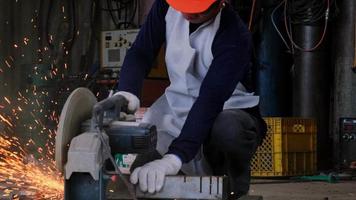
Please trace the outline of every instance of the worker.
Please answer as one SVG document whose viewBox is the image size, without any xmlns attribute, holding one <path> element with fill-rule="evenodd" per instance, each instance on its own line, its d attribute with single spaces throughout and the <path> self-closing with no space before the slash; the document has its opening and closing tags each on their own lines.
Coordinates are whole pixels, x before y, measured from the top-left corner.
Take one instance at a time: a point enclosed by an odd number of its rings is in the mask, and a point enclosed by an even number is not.
<svg viewBox="0 0 356 200">
<path fill-rule="evenodd" d="M 156 0 L 153 5 L 134 43 L 127 53 L 122 67 L 116 95 L 123 95 L 129 102 L 128 109 L 133 112 L 140 106 L 139 97 L 144 78 L 148 74 L 161 47 L 165 42 L 165 59 L 170 82 L 163 95 L 157 99 L 145 114 L 142 121 L 156 125 L 157 129 L 157 151 L 138 156 L 133 166 L 130 181 L 134 184 L 138 184 L 142 191 L 152 193 L 159 192 L 164 185 L 165 176 L 181 173 L 188 175 L 227 175 L 229 179 L 229 199 L 236 199 L 248 193 L 250 181 L 250 161 L 257 147 L 261 142 L 266 130 L 265 124 L 259 113 L 259 97 L 249 90 L 246 83 L 249 77 L 252 46 L 251 35 L 243 22 L 234 11 L 231 5 L 223 0 Z"/>
</svg>

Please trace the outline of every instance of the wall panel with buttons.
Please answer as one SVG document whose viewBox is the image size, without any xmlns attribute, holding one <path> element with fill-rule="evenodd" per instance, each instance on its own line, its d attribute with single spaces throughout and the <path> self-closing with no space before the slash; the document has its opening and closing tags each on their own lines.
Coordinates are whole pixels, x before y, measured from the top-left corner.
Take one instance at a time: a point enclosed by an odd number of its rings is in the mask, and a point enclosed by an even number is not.
<svg viewBox="0 0 356 200">
<path fill-rule="evenodd" d="M 109 70 L 114 72 L 115 74 L 119 72 L 123 64 L 124 59 L 126 55 L 127 50 L 131 47 L 137 36 L 139 32 L 139 29 L 133 29 L 129 30 L 120 30 L 106 31 L 102 32 L 101 37 L 101 70 Z M 166 69 L 164 56 L 165 52 L 164 49 L 164 45 L 163 45 L 152 67 L 148 78 L 152 78 L 167 79 L 167 73 Z"/>
<path fill-rule="evenodd" d="M 106 31 L 102 32 L 101 37 L 101 69 L 110 69 L 114 71 L 120 71 L 127 51 L 132 45 L 140 29 L 132 29 L 130 30 L 120 30 Z"/>
</svg>

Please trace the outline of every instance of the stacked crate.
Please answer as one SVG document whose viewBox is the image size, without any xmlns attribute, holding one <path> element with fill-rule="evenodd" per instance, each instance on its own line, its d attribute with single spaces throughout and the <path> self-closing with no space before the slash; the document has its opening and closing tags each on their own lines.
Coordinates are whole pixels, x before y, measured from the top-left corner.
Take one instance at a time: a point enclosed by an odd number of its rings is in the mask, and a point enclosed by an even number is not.
<svg viewBox="0 0 356 200">
<path fill-rule="evenodd" d="M 265 119 L 268 128 L 267 135 L 263 143 L 258 149 L 254 157 L 251 162 L 251 175 L 255 177 L 267 177 L 290 176 L 310 175 L 316 173 L 316 145 L 317 129 L 315 120 L 302 118 L 287 118 L 269 117 Z"/>
</svg>

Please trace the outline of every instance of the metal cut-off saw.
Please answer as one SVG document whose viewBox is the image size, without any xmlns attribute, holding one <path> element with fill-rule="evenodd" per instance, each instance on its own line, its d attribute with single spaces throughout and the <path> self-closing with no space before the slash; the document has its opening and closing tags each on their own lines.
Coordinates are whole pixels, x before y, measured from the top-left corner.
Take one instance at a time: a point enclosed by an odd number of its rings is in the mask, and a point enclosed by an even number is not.
<svg viewBox="0 0 356 200">
<path fill-rule="evenodd" d="M 121 173 L 119 168 L 114 159 L 114 155 L 119 154 L 138 154 L 155 150 L 157 139 L 156 127 L 154 125 L 132 121 L 123 121 L 120 117 L 120 113 L 125 112 L 127 107 L 127 102 L 125 98 L 119 95 L 98 102 L 94 94 L 88 88 L 78 88 L 71 93 L 65 103 L 61 113 L 55 143 L 55 158 L 57 167 L 63 174 L 65 179 L 64 200 L 90 200 L 123 199 L 151 198 L 158 199 L 226 199 L 226 177 L 210 176 L 197 177 L 187 176 L 167 176 L 162 191 L 154 194 L 149 194 L 141 192 L 138 187 L 129 183 L 128 176 Z M 112 176 L 119 177 L 116 181 L 112 181 Z"/>
</svg>

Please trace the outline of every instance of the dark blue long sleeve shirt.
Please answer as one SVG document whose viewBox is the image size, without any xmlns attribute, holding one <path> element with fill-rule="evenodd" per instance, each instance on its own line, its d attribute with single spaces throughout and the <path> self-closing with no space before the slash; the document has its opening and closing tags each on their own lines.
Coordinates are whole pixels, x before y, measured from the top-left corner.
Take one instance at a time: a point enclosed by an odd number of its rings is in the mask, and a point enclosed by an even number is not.
<svg viewBox="0 0 356 200">
<path fill-rule="evenodd" d="M 168 152 L 177 155 L 185 163 L 193 159 L 202 144 L 209 134 L 216 117 L 223 109 L 224 104 L 231 96 L 238 83 L 245 79 L 247 74 L 251 53 L 252 46 L 251 35 L 242 21 L 233 10 L 229 4 L 222 10 L 220 26 L 213 41 L 212 48 L 213 60 L 205 77 L 201 85 L 199 94 L 188 115 L 180 135 L 171 144 Z M 156 0 L 132 47 L 127 53 L 122 69 L 119 81 L 118 90 L 127 91 L 139 96 L 144 78 L 149 72 L 153 62 L 160 48 L 165 41 L 166 27 L 165 16 L 168 10 L 169 6 L 164 0 Z"/>
</svg>

